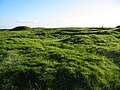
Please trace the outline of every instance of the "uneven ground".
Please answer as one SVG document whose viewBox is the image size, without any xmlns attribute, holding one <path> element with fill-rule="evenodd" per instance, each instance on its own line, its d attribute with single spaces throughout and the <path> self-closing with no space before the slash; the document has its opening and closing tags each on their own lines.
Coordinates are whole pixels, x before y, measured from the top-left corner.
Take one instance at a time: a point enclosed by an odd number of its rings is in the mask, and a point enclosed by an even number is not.
<svg viewBox="0 0 120 90">
<path fill-rule="evenodd" d="M 46 28 L 34 28 L 29 30 L 17 30 L 19 31 L 11 30 L 13 31 L 7 30 L 1 30 L 0 33 L 0 90 L 120 90 L 120 29 L 110 28 L 50 28 L 52 29 Z"/>
</svg>

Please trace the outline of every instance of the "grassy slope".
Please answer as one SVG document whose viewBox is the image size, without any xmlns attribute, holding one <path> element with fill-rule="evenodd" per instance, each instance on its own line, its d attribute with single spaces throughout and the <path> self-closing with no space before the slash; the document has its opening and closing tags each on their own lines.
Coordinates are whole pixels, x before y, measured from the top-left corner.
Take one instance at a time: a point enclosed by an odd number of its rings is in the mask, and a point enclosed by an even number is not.
<svg viewBox="0 0 120 90">
<path fill-rule="evenodd" d="M 94 90 L 120 90 L 120 29 L 104 28 L 105 29 L 97 28 L 55 28 L 51 29 L 43 28 L 33 28 L 35 29 L 20 31 L 0 31 L 0 90 L 34 90 L 32 89 L 39 90 Z"/>
</svg>

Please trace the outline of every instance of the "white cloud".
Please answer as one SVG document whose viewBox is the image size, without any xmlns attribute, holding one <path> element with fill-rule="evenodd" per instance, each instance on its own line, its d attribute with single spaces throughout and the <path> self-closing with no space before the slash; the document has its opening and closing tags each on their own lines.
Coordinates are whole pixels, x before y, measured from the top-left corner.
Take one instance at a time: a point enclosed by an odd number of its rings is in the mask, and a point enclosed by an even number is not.
<svg viewBox="0 0 120 90">
<path fill-rule="evenodd" d="M 36 23 L 38 21 L 36 20 L 32 20 L 24 19 L 20 19 L 16 21 L 19 21 L 17 22 L 26 23 Z"/>
<path fill-rule="evenodd" d="M 1 21 L 12 21 L 14 19 L 10 18 L 0 18 Z"/>
</svg>

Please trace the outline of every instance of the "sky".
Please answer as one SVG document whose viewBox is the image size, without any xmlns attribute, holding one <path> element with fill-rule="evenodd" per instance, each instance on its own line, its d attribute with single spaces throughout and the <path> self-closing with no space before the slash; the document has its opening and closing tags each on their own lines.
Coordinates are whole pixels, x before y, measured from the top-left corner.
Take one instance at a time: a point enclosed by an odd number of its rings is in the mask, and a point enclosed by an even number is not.
<svg viewBox="0 0 120 90">
<path fill-rule="evenodd" d="M 40 27 L 82 27 L 103 27 L 101 26 L 108 27 L 115 27 L 118 25 L 120 25 L 120 0 L 0 0 L 0 28 L 13 28 L 17 26 L 21 26 Z"/>
</svg>

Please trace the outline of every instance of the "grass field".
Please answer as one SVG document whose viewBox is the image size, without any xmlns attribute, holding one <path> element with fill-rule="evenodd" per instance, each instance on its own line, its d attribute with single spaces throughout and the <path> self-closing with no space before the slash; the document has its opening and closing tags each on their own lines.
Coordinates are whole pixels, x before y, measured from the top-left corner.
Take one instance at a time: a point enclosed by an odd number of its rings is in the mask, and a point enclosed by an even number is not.
<svg viewBox="0 0 120 90">
<path fill-rule="evenodd" d="M 0 35 L 0 90 L 120 90 L 120 29 L 114 28 L 74 28 L 35 28 L 23 30 L 2 30 L 1 28 Z"/>
</svg>

